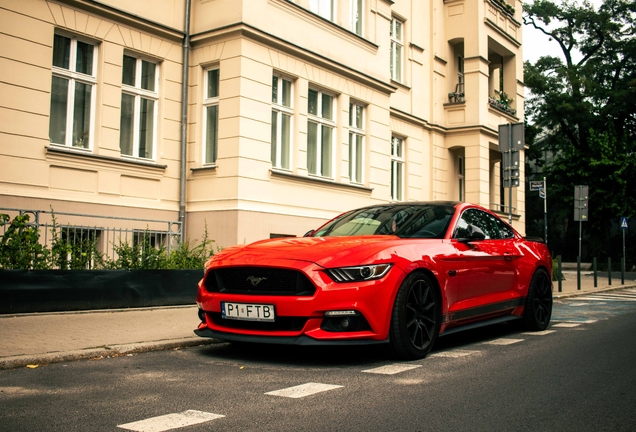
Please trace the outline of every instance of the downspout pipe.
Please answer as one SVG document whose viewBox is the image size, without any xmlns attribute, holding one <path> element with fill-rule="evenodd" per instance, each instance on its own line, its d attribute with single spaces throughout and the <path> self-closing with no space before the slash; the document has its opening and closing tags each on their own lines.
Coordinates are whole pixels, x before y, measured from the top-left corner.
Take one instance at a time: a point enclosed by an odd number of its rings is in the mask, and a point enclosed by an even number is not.
<svg viewBox="0 0 636 432">
<path fill-rule="evenodd" d="M 185 237 L 186 199 L 187 149 L 188 94 L 188 88 L 190 40 L 190 26 L 191 0 L 185 0 L 185 27 L 182 50 L 182 57 L 183 61 L 182 72 L 182 87 L 181 102 L 182 100 L 181 112 L 180 173 L 179 178 L 180 184 L 179 221 L 181 225 L 181 242 L 183 242 Z"/>
</svg>

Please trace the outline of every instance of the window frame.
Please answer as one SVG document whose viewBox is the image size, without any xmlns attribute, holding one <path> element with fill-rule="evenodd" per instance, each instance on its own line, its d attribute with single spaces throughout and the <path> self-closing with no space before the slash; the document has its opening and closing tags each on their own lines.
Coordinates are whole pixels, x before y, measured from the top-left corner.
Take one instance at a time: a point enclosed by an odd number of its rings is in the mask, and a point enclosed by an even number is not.
<svg viewBox="0 0 636 432">
<path fill-rule="evenodd" d="M 97 84 L 97 76 L 99 49 L 98 43 L 90 39 L 77 36 L 67 32 L 55 31 L 52 51 L 55 52 L 55 36 L 64 37 L 70 39 L 69 58 L 69 69 L 53 65 L 53 57 L 51 69 L 52 78 L 51 91 L 51 99 L 53 96 L 53 78 L 65 79 L 68 83 L 67 88 L 65 121 L 64 124 L 64 132 L 65 136 L 64 143 L 54 142 L 51 139 L 51 106 L 49 109 L 49 141 L 51 145 L 66 147 L 82 151 L 92 151 L 94 146 L 95 119 Z M 74 144 L 74 123 L 76 87 L 77 82 L 78 83 L 90 86 L 91 92 L 89 106 L 90 108 L 88 132 L 88 138 L 85 146 L 78 146 Z M 91 75 L 76 71 L 77 63 L 77 44 L 79 42 L 92 46 L 93 50 L 92 54 L 91 71 Z"/>
<path fill-rule="evenodd" d="M 364 184 L 365 178 L 364 172 L 365 160 L 365 142 L 366 134 L 365 130 L 366 112 L 366 106 L 356 101 L 350 101 L 349 106 L 349 177 L 351 183 Z M 360 108 L 361 113 L 359 124 L 353 124 L 355 117 L 353 113 L 354 107 Z M 358 142 L 355 138 L 360 138 Z M 354 176 L 354 173 L 359 174 Z"/>
<path fill-rule="evenodd" d="M 457 156 L 457 168 L 458 190 L 458 201 L 465 201 L 465 160 L 463 156 Z"/>
<path fill-rule="evenodd" d="M 272 167 L 276 169 L 286 170 L 290 170 L 293 165 L 293 151 L 294 109 L 294 80 L 275 72 L 272 76 L 272 138 L 269 142 L 272 146 L 270 159 L 272 163 Z M 283 149 L 283 117 L 288 115 L 289 119 L 287 158 L 287 166 L 284 166 Z M 289 98 L 289 106 L 284 105 L 283 96 L 284 85 L 280 82 L 288 82 L 290 91 Z M 278 79 L 279 82 L 276 88 L 276 100 L 274 100 L 274 79 Z M 276 116 L 276 127 L 275 144 L 273 138 L 274 126 L 273 117 Z"/>
<path fill-rule="evenodd" d="M 203 108 L 202 117 L 202 130 L 203 134 L 202 139 L 202 162 L 203 166 L 215 166 L 218 155 L 218 137 L 219 115 L 220 87 L 220 68 L 218 65 L 204 69 L 204 81 L 203 85 L 204 95 L 202 104 Z M 213 148 L 211 161 L 208 160 L 208 138 L 209 134 L 208 125 L 208 108 L 217 106 L 216 119 Z M 217 94 L 212 96 L 208 95 L 209 83 L 210 78 L 209 73 L 213 71 L 218 71 L 217 80 Z"/>
<path fill-rule="evenodd" d="M 122 60 L 122 82 L 121 86 L 122 104 L 123 106 L 123 95 L 134 96 L 132 143 L 132 154 L 126 154 L 122 152 L 121 125 L 122 125 L 120 116 L 120 153 L 122 157 L 135 159 L 150 160 L 156 160 L 158 137 L 157 138 L 158 124 L 159 98 L 160 68 L 160 63 L 156 60 L 134 53 L 124 52 Z M 153 111 L 152 141 L 151 156 L 147 157 L 139 155 L 140 147 L 140 141 L 141 103 L 142 99 L 150 100 L 154 102 Z M 143 62 L 154 64 L 155 68 L 154 81 L 154 91 L 142 88 L 142 74 Z M 123 60 L 126 56 L 127 57 L 136 59 L 135 66 L 135 85 L 124 84 L 123 75 L 124 71 Z"/>
<path fill-rule="evenodd" d="M 404 81 L 404 31 L 405 21 L 393 15 L 390 22 L 390 75 L 392 80 L 401 83 Z M 398 22 L 400 26 L 398 31 L 397 26 Z"/>
<path fill-rule="evenodd" d="M 364 30 L 364 10 L 365 0 L 350 0 L 349 19 L 350 17 L 350 28 L 352 32 L 360 36 L 363 36 Z"/>
<path fill-rule="evenodd" d="M 335 13 L 337 8 L 336 0 L 309 0 L 309 10 L 313 13 L 319 16 L 332 22 L 334 22 Z M 329 9 L 328 12 L 329 16 L 326 16 L 324 9 L 325 4 L 328 4 Z"/>
<path fill-rule="evenodd" d="M 337 128 L 336 116 L 337 96 L 329 92 L 327 92 L 315 87 L 309 86 L 308 90 L 307 129 L 307 169 L 309 174 L 316 176 L 332 179 L 334 178 L 335 156 L 336 144 L 334 139 Z M 316 172 L 311 172 L 310 167 L 309 141 L 310 139 L 309 132 L 311 122 L 317 124 L 316 145 Z M 327 128 L 331 129 L 330 140 L 330 149 L 329 172 L 325 173 L 325 166 L 323 158 L 324 147 L 322 129 Z M 331 108 L 332 118 L 326 118 L 322 112 L 324 95 L 331 98 Z M 318 114 L 311 113 L 309 109 L 310 94 L 312 91 L 318 93 L 317 102 L 317 106 Z"/>
<path fill-rule="evenodd" d="M 404 201 L 404 196 L 405 160 L 404 156 L 405 150 L 405 139 L 395 135 L 392 135 L 391 140 L 391 196 L 392 200 L 400 202 Z M 394 140 L 398 140 L 400 143 L 399 150 L 400 148 L 399 154 L 393 150 L 397 147 L 394 144 Z M 399 167 L 399 171 L 395 169 Z"/>
</svg>

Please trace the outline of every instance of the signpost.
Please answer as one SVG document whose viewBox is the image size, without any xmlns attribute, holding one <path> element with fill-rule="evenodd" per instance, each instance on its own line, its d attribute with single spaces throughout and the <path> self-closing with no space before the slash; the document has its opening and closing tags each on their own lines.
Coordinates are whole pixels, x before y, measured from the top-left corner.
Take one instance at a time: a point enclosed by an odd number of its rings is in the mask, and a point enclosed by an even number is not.
<svg viewBox="0 0 636 432">
<path fill-rule="evenodd" d="M 581 290 L 580 272 L 581 252 L 582 230 L 582 222 L 588 220 L 588 203 L 589 187 L 586 185 L 575 186 L 574 195 L 574 221 L 579 221 L 579 247 L 577 261 L 577 289 Z"/>
<path fill-rule="evenodd" d="M 512 188 L 520 185 L 520 150 L 524 148 L 524 123 L 510 124 L 501 124 L 498 129 L 499 135 L 499 150 L 502 154 L 502 163 L 504 167 L 504 171 L 503 186 L 509 188 L 509 222 L 512 226 Z"/>
<path fill-rule="evenodd" d="M 624 277 L 626 264 L 625 243 L 625 238 L 626 232 L 628 229 L 628 218 L 626 217 L 621 217 L 620 222 L 620 227 L 622 231 L 623 250 L 623 254 L 621 264 L 621 284 L 624 285 L 625 275 Z"/>
</svg>

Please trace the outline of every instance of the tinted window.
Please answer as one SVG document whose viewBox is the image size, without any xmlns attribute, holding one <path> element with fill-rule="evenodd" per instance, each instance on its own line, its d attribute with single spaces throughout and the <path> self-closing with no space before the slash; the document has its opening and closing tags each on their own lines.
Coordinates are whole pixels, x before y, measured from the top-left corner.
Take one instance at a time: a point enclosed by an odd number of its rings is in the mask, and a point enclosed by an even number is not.
<svg viewBox="0 0 636 432">
<path fill-rule="evenodd" d="M 455 231 L 454 238 L 461 238 L 468 237 L 467 227 L 470 224 L 482 230 L 486 239 L 497 239 L 502 238 L 497 227 L 496 218 L 489 214 L 477 209 L 469 209 L 464 212 L 459 220 Z"/>
<path fill-rule="evenodd" d="M 514 233 L 512 229 L 509 226 L 499 219 L 495 218 L 495 221 L 499 230 L 500 235 L 502 239 L 512 238 L 514 237 Z"/>
<path fill-rule="evenodd" d="M 453 206 L 435 205 L 405 205 L 380 206 L 361 209 L 347 213 L 321 227 L 313 236 L 315 237 L 334 236 L 381 235 L 396 235 L 400 237 L 419 238 L 443 238 L 454 211 Z"/>
</svg>

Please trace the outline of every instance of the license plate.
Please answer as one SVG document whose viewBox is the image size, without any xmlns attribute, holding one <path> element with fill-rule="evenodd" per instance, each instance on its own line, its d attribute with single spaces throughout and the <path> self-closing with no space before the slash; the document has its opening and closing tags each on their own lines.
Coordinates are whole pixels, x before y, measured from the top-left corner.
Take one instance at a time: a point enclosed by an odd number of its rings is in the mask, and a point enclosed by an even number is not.
<svg viewBox="0 0 636 432">
<path fill-rule="evenodd" d="M 221 306 L 222 318 L 231 319 L 253 321 L 264 321 L 271 322 L 275 321 L 275 316 L 274 305 L 260 304 L 249 304 L 225 302 L 221 302 Z"/>
</svg>

